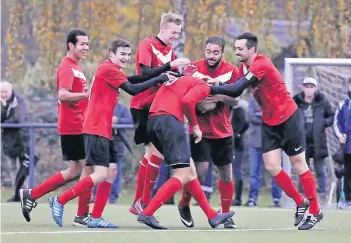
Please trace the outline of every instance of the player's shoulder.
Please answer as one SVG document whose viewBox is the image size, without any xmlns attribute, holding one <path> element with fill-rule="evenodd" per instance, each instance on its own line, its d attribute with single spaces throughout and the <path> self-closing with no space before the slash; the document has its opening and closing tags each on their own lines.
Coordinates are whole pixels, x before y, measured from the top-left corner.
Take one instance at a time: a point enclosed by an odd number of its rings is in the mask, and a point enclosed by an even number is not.
<svg viewBox="0 0 351 243">
<path fill-rule="evenodd" d="M 223 70 L 228 71 L 233 71 L 231 70 L 238 71 L 238 67 L 235 65 L 225 60 L 222 60 L 222 64 Z"/>
<path fill-rule="evenodd" d="M 147 37 L 140 41 L 138 46 L 144 46 L 149 45 L 154 43 L 154 45 L 156 41 L 157 41 L 155 37 L 153 36 L 149 36 L 151 37 Z"/>
<path fill-rule="evenodd" d="M 206 60 L 205 59 L 201 59 L 193 62 L 191 63 L 197 67 L 204 66 L 202 65 L 206 64 Z"/>
<path fill-rule="evenodd" d="M 66 69 L 73 69 L 71 68 L 78 70 L 80 70 L 80 68 L 79 64 L 78 64 L 68 57 L 64 57 L 58 67 L 59 70 Z"/>
<path fill-rule="evenodd" d="M 123 74 L 121 70 L 119 69 L 117 65 L 113 64 L 110 60 L 106 60 L 106 61 L 100 64 L 97 69 L 97 73 L 102 74 L 106 73 L 110 73 L 112 72 L 116 74 Z"/>
<path fill-rule="evenodd" d="M 259 62 L 261 66 L 262 65 L 273 65 L 272 60 L 267 56 L 263 55 L 259 53 L 258 53 L 255 59 L 254 58 L 254 62 L 257 62 L 255 63 Z"/>
</svg>

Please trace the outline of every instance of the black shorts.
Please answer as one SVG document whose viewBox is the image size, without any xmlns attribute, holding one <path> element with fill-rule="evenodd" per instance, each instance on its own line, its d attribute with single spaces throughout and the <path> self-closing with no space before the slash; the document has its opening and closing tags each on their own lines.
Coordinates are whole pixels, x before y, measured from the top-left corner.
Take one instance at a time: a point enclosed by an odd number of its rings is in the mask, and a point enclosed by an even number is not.
<svg viewBox="0 0 351 243">
<path fill-rule="evenodd" d="M 285 153 L 289 156 L 293 156 L 299 154 L 304 151 L 306 147 L 304 121 L 303 117 L 300 110 L 296 110 L 294 114 L 281 124 L 275 126 L 271 126 L 264 124 L 262 126 L 262 152 L 265 153 L 279 148 L 283 149 Z"/>
<path fill-rule="evenodd" d="M 165 163 L 173 168 L 182 168 L 190 166 L 190 150 L 187 138 L 187 134 L 185 132 L 183 123 L 174 117 L 170 115 L 161 115 L 157 116 L 149 117 L 147 128 L 149 136 L 151 141 L 158 151 L 159 151 L 164 155 Z"/>
<path fill-rule="evenodd" d="M 212 161 L 217 166 L 222 166 L 230 164 L 233 162 L 234 153 L 233 150 L 233 136 L 228 137 L 219 139 L 215 139 L 203 138 L 199 143 L 195 144 L 195 139 L 191 134 L 190 136 L 191 155 L 195 163 L 196 162 L 208 162 Z"/>
<path fill-rule="evenodd" d="M 131 108 L 130 111 L 133 119 L 133 123 L 135 128 L 134 140 L 137 145 L 142 143 L 146 144 L 145 145 L 150 143 L 150 139 L 148 135 L 147 128 L 147 124 L 149 113 L 149 111 L 144 109 L 142 110 Z"/>
<path fill-rule="evenodd" d="M 116 163 L 117 161 L 117 156 L 113 141 L 101 136 L 88 134 L 84 134 L 84 142 L 86 154 L 86 165 L 88 166 L 92 166 L 96 165 L 108 167 L 110 163 Z"/>
<path fill-rule="evenodd" d="M 65 161 L 71 161 L 84 160 L 85 158 L 84 139 L 82 134 L 78 134 L 80 135 L 61 135 L 61 147 L 63 159 Z"/>
</svg>

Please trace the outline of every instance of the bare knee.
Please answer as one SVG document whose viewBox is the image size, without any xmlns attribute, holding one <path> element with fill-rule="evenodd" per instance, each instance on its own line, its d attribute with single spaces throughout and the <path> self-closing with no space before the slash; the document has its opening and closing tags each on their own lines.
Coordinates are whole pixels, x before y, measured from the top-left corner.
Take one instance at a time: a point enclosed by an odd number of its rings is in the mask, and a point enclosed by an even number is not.
<svg viewBox="0 0 351 243">
<path fill-rule="evenodd" d="M 149 143 L 149 144 L 145 146 L 146 151 L 145 156 L 148 160 L 150 159 L 152 155 L 156 156 L 162 159 L 164 159 L 163 155 L 156 149 L 152 143 Z"/>
<path fill-rule="evenodd" d="M 231 180 L 232 182 L 233 177 L 232 172 L 232 164 L 230 164 L 226 165 L 218 166 L 218 171 L 220 179 L 224 182 L 229 183 Z"/>
<path fill-rule="evenodd" d="M 305 152 L 299 154 L 294 156 L 290 156 L 289 159 L 292 165 L 292 168 L 300 175 L 304 173 L 309 170 L 309 168 L 305 158 Z"/>
<path fill-rule="evenodd" d="M 90 175 L 95 185 L 103 182 L 107 180 L 109 175 L 109 167 L 101 166 L 94 166 L 94 173 Z"/>
<path fill-rule="evenodd" d="M 112 183 L 116 177 L 117 175 L 117 166 L 114 162 L 114 164 L 111 163 L 109 167 L 108 173 L 108 177 L 107 180 L 108 181 Z"/>
<path fill-rule="evenodd" d="M 65 181 L 69 181 L 73 180 L 78 179 L 82 171 L 82 167 L 81 167 L 80 163 L 79 163 L 75 161 L 71 161 L 69 162 L 69 166 L 66 170 L 62 171 L 61 172 L 65 180 Z"/>
<path fill-rule="evenodd" d="M 281 162 L 282 164 L 282 154 L 280 150 L 274 150 L 263 154 L 263 157 L 266 170 L 268 171 L 271 176 L 275 176 L 279 174 L 282 169 Z"/>
</svg>

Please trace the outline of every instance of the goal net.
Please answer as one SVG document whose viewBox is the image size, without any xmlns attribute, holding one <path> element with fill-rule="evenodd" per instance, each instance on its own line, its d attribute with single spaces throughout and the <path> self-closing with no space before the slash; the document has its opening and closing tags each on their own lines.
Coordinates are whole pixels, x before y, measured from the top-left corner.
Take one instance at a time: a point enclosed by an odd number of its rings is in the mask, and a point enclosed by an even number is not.
<svg viewBox="0 0 351 243">
<path fill-rule="evenodd" d="M 346 99 L 348 83 L 351 78 L 351 59 L 330 59 L 308 58 L 285 58 L 285 67 L 284 78 L 289 91 L 293 96 L 302 90 L 302 82 L 305 77 L 309 76 L 313 77 L 317 80 L 319 89 L 326 97 L 335 111 L 340 100 Z M 326 175 L 327 195 L 320 195 L 320 204 L 324 207 L 336 207 L 336 184 L 337 180 L 334 173 L 335 163 L 331 156 L 339 150 L 339 143 L 334 134 L 333 127 L 326 128 L 329 157 L 325 159 L 326 167 Z M 298 176 L 292 170 L 286 154 L 283 160 L 283 167 L 290 172 L 295 185 L 298 185 Z M 294 204 L 284 195 L 283 198 L 283 203 L 286 208 Z M 313 162 L 311 159 L 310 163 L 312 172 L 314 172 Z"/>
</svg>

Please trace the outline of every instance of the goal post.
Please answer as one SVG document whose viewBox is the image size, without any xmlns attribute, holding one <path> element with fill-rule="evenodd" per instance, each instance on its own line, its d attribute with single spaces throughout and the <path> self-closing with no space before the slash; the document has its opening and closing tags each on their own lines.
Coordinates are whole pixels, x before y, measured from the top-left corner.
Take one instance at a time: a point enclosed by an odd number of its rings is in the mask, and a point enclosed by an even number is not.
<svg viewBox="0 0 351 243">
<path fill-rule="evenodd" d="M 344 88 L 351 78 L 351 59 L 342 58 L 338 59 L 328 58 L 285 58 L 284 78 L 287 88 L 291 95 L 294 95 L 301 90 L 303 78 L 307 76 L 312 76 L 317 79 L 319 85 L 319 89 L 324 93 L 334 109 L 336 109 L 338 102 L 346 97 L 347 90 Z M 327 140 L 329 156 L 325 161 L 326 165 L 327 193 L 327 199 L 324 206 L 331 206 L 335 204 L 334 200 L 336 180 L 334 172 L 334 163 L 331 157 L 333 153 L 335 153 L 338 148 L 338 143 L 333 133 L 332 128 L 327 128 Z M 292 178 L 295 184 L 298 185 L 298 176 L 293 173 L 291 169 L 291 165 L 287 156 L 284 152 L 283 159 L 283 167 Z M 294 204 L 292 202 L 283 192 L 282 203 L 284 207 L 290 207 Z"/>
</svg>

